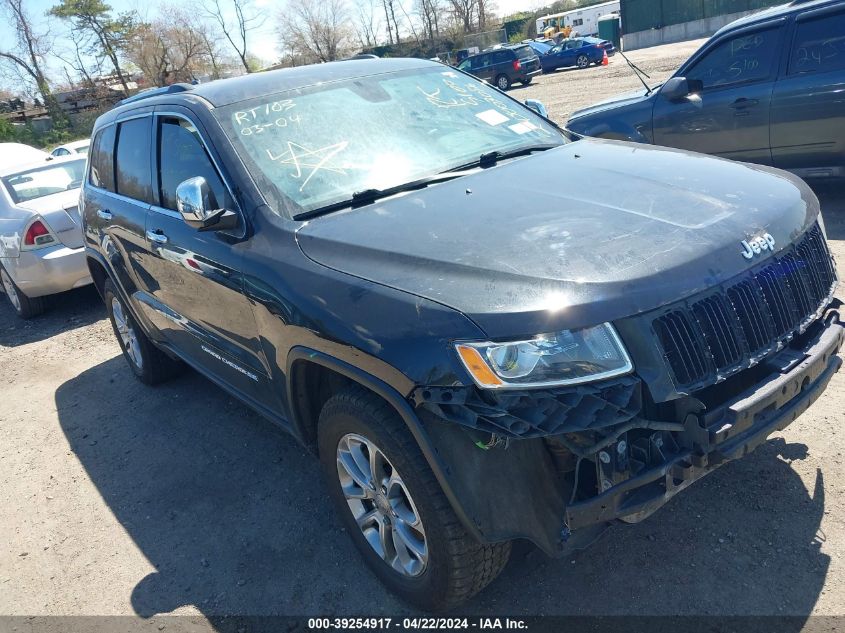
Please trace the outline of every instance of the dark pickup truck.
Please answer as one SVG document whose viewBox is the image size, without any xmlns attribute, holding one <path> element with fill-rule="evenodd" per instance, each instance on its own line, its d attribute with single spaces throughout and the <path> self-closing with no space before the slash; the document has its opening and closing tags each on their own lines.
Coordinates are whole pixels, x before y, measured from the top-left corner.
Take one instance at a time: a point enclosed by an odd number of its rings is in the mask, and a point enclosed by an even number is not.
<svg viewBox="0 0 845 633">
<path fill-rule="evenodd" d="M 821 395 L 837 368 L 843 338 L 836 278 L 817 199 L 802 181 L 786 173 L 673 150 L 605 140 L 575 140 L 527 107 L 475 78 L 435 62 L 396 59 L 347 61 L 258 74 L 196 86 L 175 86 L 131 99 L 97 119 L 81 203 L 88 264 L 132 373 L 149 385 L 168 378 L 186 363 L 284 428 L 320 456 L 330 496 L 364 560 L 392 591 L 427 609 L 450 608 L 478 592 L 502 570 L 515 539 L 528 539 L 549 555 L 559 555 L 613 521 L 641 521 L 681 490 L 727 461 L 743 456 L 793 420 Z"/>
</svg>

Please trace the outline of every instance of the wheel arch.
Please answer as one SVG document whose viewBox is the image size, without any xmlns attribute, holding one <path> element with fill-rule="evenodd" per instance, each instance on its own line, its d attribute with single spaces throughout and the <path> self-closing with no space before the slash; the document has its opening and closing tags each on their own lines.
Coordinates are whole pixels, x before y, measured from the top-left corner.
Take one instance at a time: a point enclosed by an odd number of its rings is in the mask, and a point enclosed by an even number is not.
<svg viewBox="0 0 845 633">
<path fill-rule="evenodd" d="M 101 298 L 104 298 L 104 289 L 105 281 L 109 278 L 109 274 L 104 263 L 97 257 L 88 252 L 86 255 L 86 263 L 93 281 L 94 285 L 98 292 Z"/>
<path fill-rule="evenodd" d="M 291 349 L 287 362 L 287 399 L 290 411 L 292 431 L 310 449 L 315 450 L 317 421 L 322 405 L 327 399 L 325 389 L 326 385 L 342 383 L 357 385 L 366 389 L 389 404 L 405 424 L 422 453 L 454 511 L 466 530 L 480 542 L 486 542 L 478 526 L 470 518 L 457 495 L 448 475 L 448 469 L 439 456 L 430 437 L 407 400 L 397 391 L 385 382 L 361 369 L 327 354 L 307 347 L 298 346 Z M 316 379 L 317 383 L 309 382 Z"/>
</svg>

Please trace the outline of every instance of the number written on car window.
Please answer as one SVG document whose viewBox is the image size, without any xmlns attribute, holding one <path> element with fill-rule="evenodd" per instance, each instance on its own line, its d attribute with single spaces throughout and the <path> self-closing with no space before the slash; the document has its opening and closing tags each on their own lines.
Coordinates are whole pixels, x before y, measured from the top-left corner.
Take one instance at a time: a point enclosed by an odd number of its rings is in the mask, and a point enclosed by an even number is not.
<svg viewBox="0 0 845 633">
<path fill-rule="evenodd" d="M 798 23 L 789 66 L 789 74 L 794 74 L 812 72 L 823 72 L 845 68 L 845 12 L 833 15 L 827 15 L 811 20 L 802 21 Z"/>
</svg>

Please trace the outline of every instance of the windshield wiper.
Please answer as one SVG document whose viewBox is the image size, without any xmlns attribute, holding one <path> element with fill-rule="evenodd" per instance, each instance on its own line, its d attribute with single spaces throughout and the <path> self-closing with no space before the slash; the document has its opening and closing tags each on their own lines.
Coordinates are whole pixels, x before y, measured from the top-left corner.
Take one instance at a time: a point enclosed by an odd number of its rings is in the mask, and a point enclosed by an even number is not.
<svg viewBox="0 0 845 633">
<path fill-rule="evenodd" d="M 523 147 L 513 150 L 504 152 L 494 151 L 483 154 L 475 161 L 453 168 L 456 170 L 462 170 L 474 167 L 488 168 L 496 165 L 499 161 L 526 155 L 536 152 L 548 150 L 560 146 L 560 144 L 541 144 Z"/>
<path fill-rule="evenodd" d="M 626 57 L 622 51 L 617 49 L 619 53 L 623 58 L 626 62 L 628 66 L 632 69 L 637 77 L 642 83 L 646 90 L 646 96 L 650 94 L 654 90 L 644 81 L 643 76 L 650 79 L 650 76 L 633 63 Z"/>
<path fill-rule="evenodd" d="M 344 200 L 294 215 L 293 220 L 305 220 L 337 210 L 356 207 L 371 204 L 376 201 L 400 193 L 424 188 L 431 184 L 451 180 L 473 173 L 479 168 L 486 168 L 496 165 L 498 161 L 559 147 L 561 144 L 542 144 L 519 148 L 511 151 L 503 152 L 495 151 L 483 154 L 477 160 L 434 175 L 385 189 L 367 189 L 353 193 L 350 199 Z"/>
<path fill-rule="evenodd" d="M 353 193 L 350 199 L 344 200 L 320 207 L 316 209 L 293 215 L 293 220 L 303 220 L 308 219 L 337 210 L 356 207 L 371 204 L 376 201 L 400 193 L 424 188 L 431 184 L 455 179 L 476 171 L 472 169 L 465 169 L 458 171 L 447 171 L 396 186 L 383 189 L 372 188 Z"/>
</svg>

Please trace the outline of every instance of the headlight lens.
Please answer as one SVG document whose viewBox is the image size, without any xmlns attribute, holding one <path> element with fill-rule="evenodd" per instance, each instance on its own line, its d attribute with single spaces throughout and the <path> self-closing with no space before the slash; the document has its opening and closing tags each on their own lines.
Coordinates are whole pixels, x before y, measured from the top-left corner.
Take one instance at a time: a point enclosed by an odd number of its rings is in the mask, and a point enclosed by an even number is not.
<svg viewBox="0 0 845 633">
<path fill-rule="evenodd" d="M 477 384 L 484 388 L 512 388 L 562 385 L 582 383 L 629 373 L 633 368 L 630 358 L 612 325 L 606 323 L 598 326 L 539 335 L 530 340 L 501 343 L 457 343 L 456 348 L 463 363 Z"/>
</svg>

